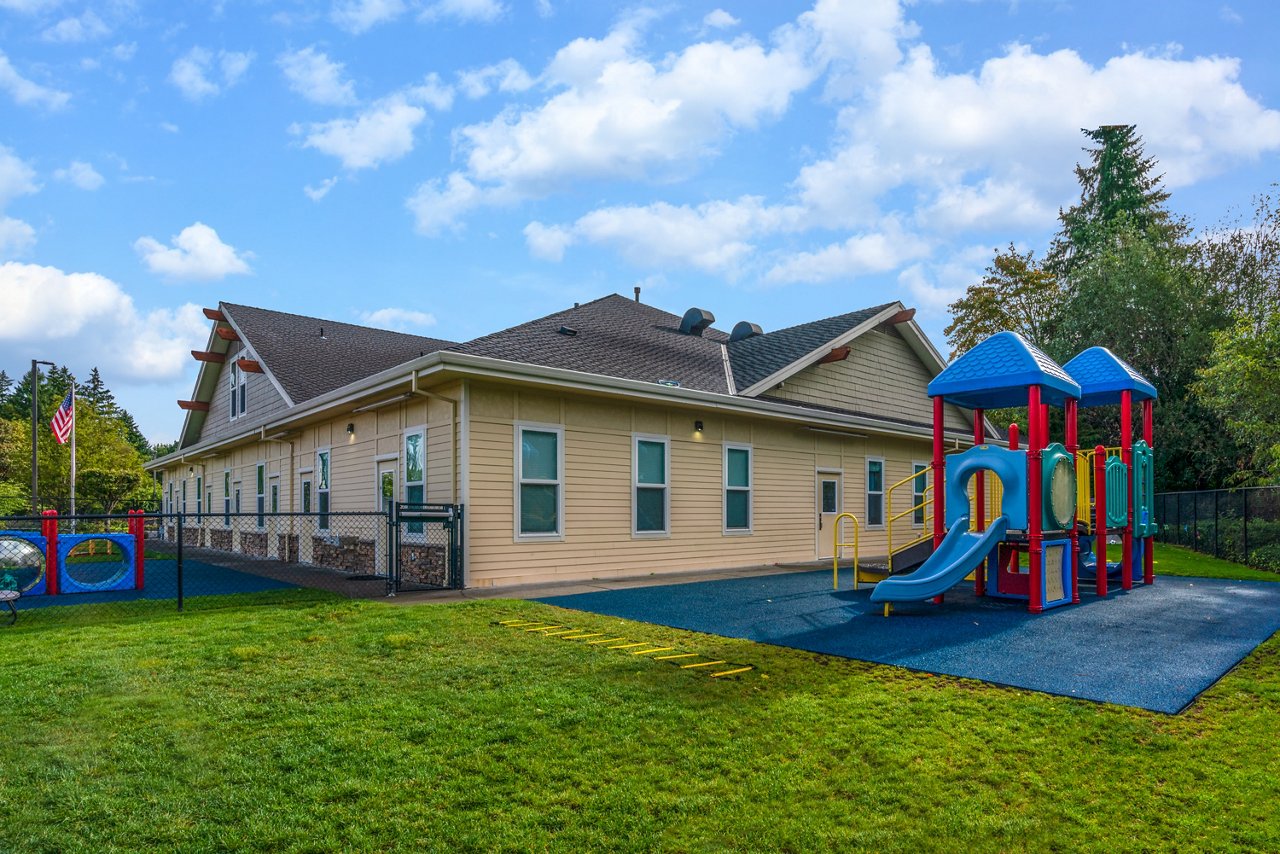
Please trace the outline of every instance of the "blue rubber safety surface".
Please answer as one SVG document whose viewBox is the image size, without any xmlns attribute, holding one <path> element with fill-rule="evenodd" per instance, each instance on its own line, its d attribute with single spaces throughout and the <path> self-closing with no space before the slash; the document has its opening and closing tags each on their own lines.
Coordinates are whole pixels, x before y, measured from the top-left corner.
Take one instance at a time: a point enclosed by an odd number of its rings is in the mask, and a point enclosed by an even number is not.
<svg viewBox="0 0 1280 854">
<path fill-rule="evenodd" d="M 176 561 L 169 559 L 147 559 L 144 570 L 144 589 L 85 593 L 73 593 L 53 596 L 43 595 L 22 597 L 16 604 L 18 611 L 37 608 L 113 602 L 124 602 L 145 599 L 177 599 Z M 289 583 L 188 559 L 184 561 L 184 594 L 186 598 L 199 596 L 247 593 L 289 588 L 297 586 Z"/>
<path fill-rule="evenodd" d="M 830 571 L 815 571 L 559 596 L 538 600 L 552 605 L 674 627 L 1056 694 L 1171 713 L 1178 713 L 1280 627 L 1280 583 L 1158 576 L 1152 588 L 1137 584 L 1130 592 L 1116 591 L 1103 600 L 1081 587 L 1081 603 L 1031 615 L 1023 601 L 975 597 L 969 583 L 950 589 L 943 604 L 896 604 L 890 618 L 868 600 L 872 584 L 853 592 L 848 572 L 842 572 L 841 591 L 832 591 Z"/>
</svg>

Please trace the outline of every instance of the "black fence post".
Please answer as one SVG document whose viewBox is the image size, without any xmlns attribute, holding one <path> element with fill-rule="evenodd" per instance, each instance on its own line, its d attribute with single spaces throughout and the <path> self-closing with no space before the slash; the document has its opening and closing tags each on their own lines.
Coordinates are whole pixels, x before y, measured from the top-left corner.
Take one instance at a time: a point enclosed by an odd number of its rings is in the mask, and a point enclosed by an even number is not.
<svg viewBox="0 0 1280 854">
<path fill-rule="evenodd" d="M 1216 489 L 1213 494 L 1214 498 L 1214 519 L 1213 554 L 1215 558 L 1219 558 L 1219 499 L 1221 491 Z"/>
<path fill-rule="evenodd" d="M 177 542 L 176 563 L 177 610 L 182 613 L 184 602 L 184 527 L 185 521 L 184 514 L 180 511 L 176 518 L 176 538 Z"/>
<path fill-rule="evenodd" d="M 1248 500 L 1249 492 L 1248 488 L 1242 489 L 1243 507 L 1242 511 L 1243 531 L 1243 539 L 1242 546 L 1243 550 L 1242 563 L 1249 565 L 1249 561 L 1250 555 L 1248 541 L 1248 530 L 1249 504 Z"/>
<path fill-rule="evenodd" d="M 387 574 L 386 595 L 393 598 L 396 594 L 398 569 L 400 558 L 399 535 L 399 504 L 395 503 L 387 508 L 386 515 L 388 549 L 387 560 Z"/>
</svg>

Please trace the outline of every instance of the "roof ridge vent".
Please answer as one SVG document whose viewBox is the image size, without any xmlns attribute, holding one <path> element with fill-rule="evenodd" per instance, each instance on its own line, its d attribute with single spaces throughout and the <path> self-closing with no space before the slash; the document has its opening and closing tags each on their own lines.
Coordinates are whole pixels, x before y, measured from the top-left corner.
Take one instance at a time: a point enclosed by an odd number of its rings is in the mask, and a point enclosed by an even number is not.
<svg viewBox="0 0 1280 854">
<path fill-rule="evenodd" d="M 763 334 L 762 328 L 757 324 L 746 321 L 739 321 L 733 328 L 729 339 L 730 343 L 761 335 Z"/>
<path fill-rule="evenodd" d="M 715 322 L 715 317 L 710 311 L 694 307 L 687 310 L 681 319 L 680 332 L 688 335 L 701 336 L 705 330 Z"/>
</svg>

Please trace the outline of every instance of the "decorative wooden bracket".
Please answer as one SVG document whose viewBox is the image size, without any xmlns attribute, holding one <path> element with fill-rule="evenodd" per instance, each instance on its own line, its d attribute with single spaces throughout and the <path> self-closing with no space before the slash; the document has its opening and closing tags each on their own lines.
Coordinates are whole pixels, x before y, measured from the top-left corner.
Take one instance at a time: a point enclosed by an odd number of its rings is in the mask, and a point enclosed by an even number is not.
<svg viewBox="0 0 1280 854">
<path fill-rule="evenodd" d="M 184 410 L 198 412 L 208 412 L 210 408 L 210 403 L 208 402 L 185 400 L 178 400 L 179 407 Z"/>
<path fill-rule="evenodd" d="M 215 330 L 218 337 L 227 341 L 239 341 L 240 339 L 237 333 L 231 327 L 219 325 Z"/>
<path fill-rule="evenodd" d="M 825 364 L 837 362 L 845 360 L 850 356 L 851 348 L 847 346 L 834 348 L 827 354 L 820 359 L 816 364 Z"/>
<path fill-rule="evenodd" d="M 218 353 L 211 351 L 203 351 L 191 350 L 192 355 L 197 361 L 215 363 L 221 364 L 225 362 L 226 358 L 226 354 L 222 353 Z"/>
<path fill-rule="evenodd" d="M 259 361 L 245 358 L 240 358 L 236 360 L 237 366 L 243 371 L 251 373 L 263 373 L 263 369 Z"/>
<path fill-rule="evenodd" d="M 216 309 L 204 308 L 203 312 L 206 317 L 211 320 L 221 322 L 226 322 L 226 317 L 220 310 Z"/>
<path fill-rule="evenodd" d="M 907 322 L 913 319 L 916 313 L 916 308 L 907 308 L 898 312 L 887 321 L 888 324 L 898 324 Z"/>
</svg>

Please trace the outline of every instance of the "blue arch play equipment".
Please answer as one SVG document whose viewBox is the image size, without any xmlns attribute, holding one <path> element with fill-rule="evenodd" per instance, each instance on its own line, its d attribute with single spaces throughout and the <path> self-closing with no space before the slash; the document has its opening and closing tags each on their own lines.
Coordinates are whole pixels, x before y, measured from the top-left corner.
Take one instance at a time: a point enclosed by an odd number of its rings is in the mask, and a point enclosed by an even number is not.
<svg viewBox="0 0 1280 854">
<path fill-rule="evenodd" d="M 48 580 L 46 568 L 47 548 L 47 539 L 36 532 L 0 530 L 0 589 L 16 591 L 23 595 L 42 595 L 48 592 Z"/>
<path fill-rule="evenodd" d="M 949 455 L 946 460 L 946 513 L 948 530 L 962 521 L 969 525 L 969 501 L 967 492 L 970 479 L 980 471 L 992 471 L 999 477 L 1003 487 L 1001 511 L 1009 529 L 1025 530 L 1027 526 L 1027 510 L 1026 477 L 1027 451 L 1017 451 L 984 445 L 974 447 L 962 453 Z"/>
<path fill-rule="evenodd" d="M 63 593 L 88 593 L 134 589 L 136 585 L 137 552 L 136 540 L 133 535 L 100 533 L 96 534 L 63 535 L 58 538 L 57 548 L 58 556 L 59 590 Z M 96 555 L 83 555 L 72 558 L 72 551 L 79 546 L 90 541 L 105 541 L 119 550 L 121 554 L 117 555 L 109 553 L 100 560 L 95 560 Z"/>
</svg>

